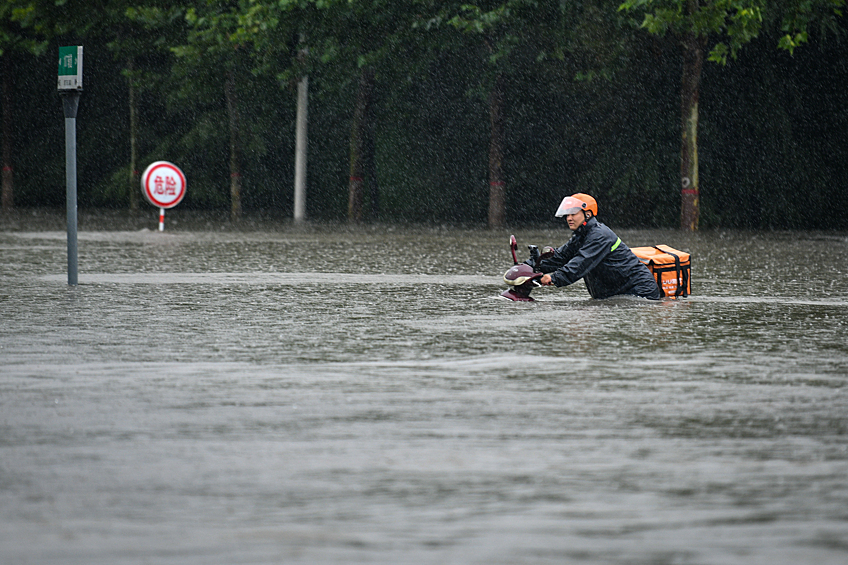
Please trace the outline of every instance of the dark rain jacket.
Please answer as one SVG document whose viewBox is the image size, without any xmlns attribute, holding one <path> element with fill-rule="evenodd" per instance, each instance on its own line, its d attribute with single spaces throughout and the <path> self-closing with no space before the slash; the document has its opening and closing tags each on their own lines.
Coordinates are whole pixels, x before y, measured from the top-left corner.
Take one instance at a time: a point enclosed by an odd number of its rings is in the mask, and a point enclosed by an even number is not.
<svg viewBox="0 0 848 565">
<path fill-rule="evenodd" d="M 550 273 L 553 284 L 558 287 L 569 285 L 583 279 L 592 298 L 601 299 L 623 294 L 640 296 L 651 299 L 660 299 L 660 294 L 657 284 L 647 267 L 643 264 L 612 230 L 592 217 L 575 231 L 567 243 L 554 251 L 553 256 L 541 261 L 538 270 L 544 273 Z"/>
</svg>

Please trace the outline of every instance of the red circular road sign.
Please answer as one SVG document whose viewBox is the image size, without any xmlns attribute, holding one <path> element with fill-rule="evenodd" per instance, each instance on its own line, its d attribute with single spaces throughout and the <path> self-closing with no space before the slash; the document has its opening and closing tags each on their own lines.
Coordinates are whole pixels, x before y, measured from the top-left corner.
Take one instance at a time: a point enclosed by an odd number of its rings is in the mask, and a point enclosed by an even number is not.
<svg viewBox="0 0 848 565">
<path fill-rule="evenodd" d="M 185 195 L 186 187 L 186 181 L 183 172 L 172 163 L 164 161 L 157 161 L 148 166 L 141 178 L 142 191 L 146 199 L 154 206 L 165 209 L 171 208 L 179 204 Z"/>
</svg>

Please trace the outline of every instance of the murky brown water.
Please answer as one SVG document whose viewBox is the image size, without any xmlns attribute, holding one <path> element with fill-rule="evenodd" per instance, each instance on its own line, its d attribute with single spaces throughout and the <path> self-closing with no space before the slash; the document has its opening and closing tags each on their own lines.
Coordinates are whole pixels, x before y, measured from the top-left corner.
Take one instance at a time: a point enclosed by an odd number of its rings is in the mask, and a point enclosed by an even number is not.
<svg viewBox="0 0 848 565">
<path fill-rule="evenodd" d="M 180 221 L 176 211 L 164 233 L 131 225 L 81 218 L 79 287 L 67 287 L 65 233 L 43 217 L 4 219 L 0 237 L 0 562 L 41 564 L 376 563 L 644 563 L 749 564 L 846 563 L 848 552 L 848 242 L 847 234 L 618 231 L 629 246 L 664 243 L 693 253 L 693 296 L 683 301 L 654 303 L 628 297 L 592 302 L 581 283 L 570 289 L 538 289 L 533 305 L 496 300 L 509 264 L 508 231 L 383 227 L 351 229 L 342 226 L 259 223 L 235 230 L 200 221 Z M 564 230 L 515 230 L 520 244 L 561 244 L 569 234 Z"/>
</svg>

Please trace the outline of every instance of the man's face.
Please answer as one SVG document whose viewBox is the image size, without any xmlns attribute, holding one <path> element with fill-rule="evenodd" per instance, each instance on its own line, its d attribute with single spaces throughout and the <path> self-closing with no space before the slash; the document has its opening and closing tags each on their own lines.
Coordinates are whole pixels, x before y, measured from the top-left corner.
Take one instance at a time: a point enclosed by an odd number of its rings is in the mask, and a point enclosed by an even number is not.
<svg viewBox="0 0 848 565">
<path fill-rule="evenodd" d="M 569 227 L 572 231 L 576 230 L 585 220 L 585 216 L 583 210 L 579 210 L 573 214 L 569 214 L 565 216 L 567 223 Z"/>
</svg>

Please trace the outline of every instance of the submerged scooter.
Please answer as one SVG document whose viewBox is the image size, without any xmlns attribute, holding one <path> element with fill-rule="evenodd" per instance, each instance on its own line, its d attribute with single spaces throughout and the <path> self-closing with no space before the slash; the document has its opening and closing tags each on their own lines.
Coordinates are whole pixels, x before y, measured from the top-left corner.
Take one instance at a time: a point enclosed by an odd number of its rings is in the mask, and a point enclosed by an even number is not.
<svg viewBox="0 0 848 565">
<path fill-rule="evenodd" d="M 528 245 L 534 268 L 525 263 L 519 263 L 516 256 L 517 244 L 515 236 L 511 234 L 509 243 L 514 265 L 504 274 L 503 280 L 510 287 L 499 296 L 514 301 L 534 301 L 530 294 L 533 289 L 542 286 L 539 281 L 544 275 L 538 271 L 541 260 L 553 255 L 553 248 L 545 247 L 541 253 L 536 245 Z"/>
</svg>

